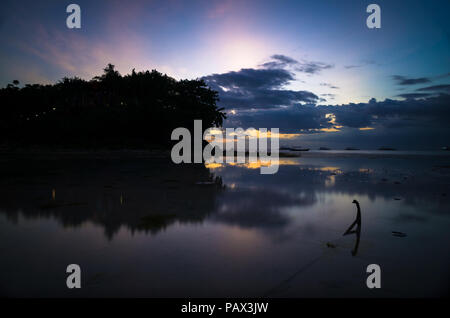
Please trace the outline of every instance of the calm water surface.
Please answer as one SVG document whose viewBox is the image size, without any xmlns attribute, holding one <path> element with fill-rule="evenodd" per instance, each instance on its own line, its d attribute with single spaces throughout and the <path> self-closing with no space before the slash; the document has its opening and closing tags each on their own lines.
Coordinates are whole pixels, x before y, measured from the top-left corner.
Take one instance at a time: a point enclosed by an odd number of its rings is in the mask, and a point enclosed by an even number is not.
<svg viewBox="0 0 450 318">
<path fill-rule="evenodd" d="M 360 297 L 381 297 L 436 296 L 448 294 L 450 283 L 450 156 L 442 153 L 435 154 L 360 152 L 352 154 L 311 152 L 299 158 L 280 158 L 279 172 L 274 175 L 261 175 L 258 164 L 196 166 L 192 165 L 174 166 L 167 159 L 135 154 L 5 155 L 0 158 L 0 294 L 10 296 L 37 296 L 202 297 Z M 78 263 L 82 270 L 82 289 L 68 290 L 65 284 L 67 264 Z M 382 289 L 370 291 L 366 286 L 366 266 L 375 263 L 382 268 Z M 362 211 L 362 225 L 359 246 L 355 251 L 356 235 L 342 235 L 357 215 L 353 199 L 359 200 Z M 394 236 L 392 231 L 401 232 L 407 236 Z"/>
</svg>

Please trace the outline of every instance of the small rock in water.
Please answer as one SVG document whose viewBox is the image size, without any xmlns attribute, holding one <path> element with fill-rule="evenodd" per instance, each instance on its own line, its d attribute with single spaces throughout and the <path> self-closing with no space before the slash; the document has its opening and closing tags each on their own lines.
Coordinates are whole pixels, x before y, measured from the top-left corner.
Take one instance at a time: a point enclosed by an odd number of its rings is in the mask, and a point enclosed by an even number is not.
<svg viewBox="0 0 450 318">
<path fill-rule="evenodd" d="M 395 200 L 400 200 L 402 199 L 397 197 L 395 198 L 393 199 Z"/>
<path fill-rule="evenodd" d="M 396 231 L 392 231 L 392 235 L 398 237 L 405 237 L 408 236 L 404 233 Z"/>
<path fill-rule="evenodd" d="M 336 248 L 337 246 L 329 242 L 326 243 L 327 247 L 332 248 Z"/>
</svg>

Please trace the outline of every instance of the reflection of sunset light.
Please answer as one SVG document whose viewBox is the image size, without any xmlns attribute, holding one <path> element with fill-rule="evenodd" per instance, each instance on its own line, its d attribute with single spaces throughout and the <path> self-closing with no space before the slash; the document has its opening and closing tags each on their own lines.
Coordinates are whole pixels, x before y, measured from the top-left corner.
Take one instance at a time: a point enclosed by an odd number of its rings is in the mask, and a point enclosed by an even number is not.
<svg viewBox="0 0 450 318">
<path fill-rule="evenodd" d="M 209 133 L 214 135 L 219 134 L 219 135 L 223 133 L 221 129 L 217 128 L 211 128 L 209 131 Z"/>
<path fill-rule="evenodd" d="M 262 167 L 267 167 L 273 165 L 278 165 L 280 166 L 285 165 L 298 165 L 299 163 L 298 161 L 290 159 L 283 159 L 259 160 L 259 158 L 257 162 L 237 163 L 235 162 L 223 163 L 205 163 L 205 167 L 211 169 L 215 169 L 222 168 L 227 165 L 241 167 L 248 169 L 258 169 Z"/>
<path fill-rule="evenodd" d="M 331 187 L 335 185 L 335 180 L 336 182 L 335 177 L 337 176 L 333 175 L 329 175 L 325 181 L 325 186 L 327 187 Z"/>
<path fill-rule="evenodd" d="M 226 239 L 218 241 L 221 252 L 229 258 L 234 259 L 241 261 L 245 258 L 248 258 L 258 250 L 259 250 L 263 247 L 262 245 L 265 241 L 261 238 L 258 231 L 247 229 L 243 229 L 237 226 L 222 226 L 216 229 L 218 231 L 222 231 L 226 232 L 221 236 Z M 224 212 L 227 212 L 228 208 L 224 208 Z"/>
<path fill-rule="evenodd" d="M 205 167 L 211 169 L 217 169 L 223 167 L 224 165 L 220 163 L 205 163 Z"/>
<path fill-rule="evenodd" d="M 361 128 L 358 129 L 364 131 L 368 130 L 372 130 L 375 128 L 371 127 L 363 127 Z"/>
<path fill-rule="evenodd" d="M 330 128 L 324 128 L 320 129 L 320 131 L 327 132 L 338 132 L 339 130 L 334 127 Z"/>
<path fill-rule="evenodd" d="M 328 171 L 335 172 L 336 170 L 340 170 L 339 169 L 338 167 L 327 166 L 325 167 L 321 167 L 316 170 L 324 171 Z"/>
<path fill-rule="evenodd" d="M 262 162 L 259 160 L 256 162 L 251 162 L 243 164 L 237 163 L 229 163 L 230 165 L 235 166 L 244 167 L 248 169 L 258 169 L 262 167 L 267 167 L 271 165 L 271 163 L 270 161 Z"/>
</svg>

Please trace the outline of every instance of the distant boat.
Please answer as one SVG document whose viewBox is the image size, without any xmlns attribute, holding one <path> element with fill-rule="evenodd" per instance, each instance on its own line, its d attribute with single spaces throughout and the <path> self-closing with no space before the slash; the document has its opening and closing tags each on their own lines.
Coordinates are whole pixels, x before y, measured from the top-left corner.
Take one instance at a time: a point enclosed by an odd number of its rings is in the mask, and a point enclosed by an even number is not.
<svg viewBox="0 0 450 318">
<path fill-rule="evenodd" d="M 450 151 L 450 147 L 449 146 L 445 146 L 441 148 L 442 150 L 446 151 Z"/>
<path fill-rule="evenodd" d="M 332 150 L 330 148 L 324 147 L 320 147 L 319 150 Z"/>
<path fill-rule="evenodd" d="M 392 151 L 398 150 L 397 149 L 389 147 L 381 147 L 377 150 Z"/>
<path fill-rule="evenodd" d="M 309 148 L 293 147 L 283 147 L 279 149 L 282 150 L 297 151 L 307 151 L 311 150 Z"/>
<path fill-rule="evenodd" d="M 344 149 L 347 150 L 351 150 L 349 151 L 355 150 L 359 150 L 361 149 L 351 147 L 347 147 L 347 148 Z"/>
<path fill-rule="evenodd" d="M 308 151 L 311 149 L 307 148 L 305 148 L 297 147 L 299 148 L 295 147 L 297 148 L 292 148 L 289 150 L 294 151 Z"/>
</svg>

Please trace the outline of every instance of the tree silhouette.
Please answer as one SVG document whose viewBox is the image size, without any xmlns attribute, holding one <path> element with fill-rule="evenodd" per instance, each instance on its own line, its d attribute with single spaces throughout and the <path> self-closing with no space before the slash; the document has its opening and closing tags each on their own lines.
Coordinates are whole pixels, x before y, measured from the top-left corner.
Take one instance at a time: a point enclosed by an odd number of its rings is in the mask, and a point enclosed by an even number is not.
<svg viewBox="0 0 450 318">
<path fill-rule="evenodd" d="M 64 78 L 55 84 L 51 85 L 34 84 L 19 88 L 17 80 L 0 90 L 1 113 L 0 124 L 0 141 L 11 145 L 25 144 L 94 147 L 106 147 L 113 146 L 124 147 L 170 146 L 170 135 L 173 129 L 180 127 L 192 128 L 194 119 L 202 119 L 204 128 L 222 125 L 225 113 L 217 107 L 218 93 L 210 89 L 203 80 L 176 80 L 155 70 L 142 72 L 137 72 L 133 69 L 131 74 L 123 76 L 109 63 L 104 70 L 103 74 L 88 81 L 76 77 Z"/>
</svg>

